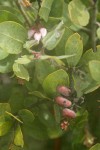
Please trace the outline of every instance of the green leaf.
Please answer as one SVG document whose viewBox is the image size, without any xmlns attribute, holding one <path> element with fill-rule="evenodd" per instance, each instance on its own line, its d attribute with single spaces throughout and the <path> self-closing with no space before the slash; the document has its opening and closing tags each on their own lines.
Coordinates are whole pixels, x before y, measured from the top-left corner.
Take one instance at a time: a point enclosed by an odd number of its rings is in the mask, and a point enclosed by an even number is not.
<svg viewBox="0 0 100 150">
<path fill-rule="evenodd" d="M 54 139 L 62 135 L 63 132 L 62 131 L 59 125 L 55 120 L 54 115 L 51 111 L 54 111 L 52 109 L 50 110 L 48 109 L 49 105 L 45 104 L 47 105 L 44 104 L 40 106 L 38 112 L 39 110 L 39 115 L 38 116 L 40 120 L 45 126 L 45 127 L 47 130 L 47 131 L 49 138 Z"/>
<path fill-rule="evenodd" d="M 100 62 L 100 45 L 98 45 L 97 48 L 97 50 L 95 54 L 92 49 L 87 50 L 83 55 L 80 61 L 80 63 L 82 66 L 83 67 L 88 67 L 88 65 L 89 61 L 94 60 L 99 60 Z"/>
<path fill-rule="evenodd" d="M 6 21 L 14 21 L 18 23 L 21 23 L 19 19 L 12 13 L 6 10 L 0 10 L 0 23 Z"/>
<path fill-rule="evenodd" d="M 52 100 L 46 96 L 42 93 L 38 91 L 35 91 L 28 93 L 31 94 L 39 98 L 43 99 Z"/>
<path fill-rule="evenodd" d="M 100 150 L 100 143 L 98 143 L 96 144 L 89 149 L 90 150 Z"/>
<path fill-rule="evenodd" d="M 36 76 L 40 84 L 42 84 L 46 76 L 56 70 L 56 67 L 53 65 L 52 65 L 50 61 L 46 60 L 38 60 L 37 62 L 36 60 L 35 67 Z"/>
<path fill-rule="evenodd" d="M 56 54 L 59 55 L 64 55 L 65 53 L 65 45 L 67 40 L 73 33 L 73 31 L 66 27 L 65 26 L 65 30 L 63 35 L 60 41 L 56 47 L 55 48 Z"/>
<path fill-rule="evenodd" d="M 26 136 L 30 136 L 32 138 L 42 140 L 47 140 L 48 138 L 47 129 L 44 125 L 42 122 L 41 124 L 41 122 L 38 118 L 37 116 L 34 120 L 34 122 L 27 126 L 24 126 L 23 124 L 23 132 Z"/>
<path fill-rule="evenodd" d="M 38 45 L 38 41 L 34 40 L 29 40 L 31 41 L 26 41 L 26 43 L 22 46 L 25 48 L 28 50 L 29 50 L 34 46 Z"/>
<path fill-rule="evenodd" d="M 60 123 L 61 119 L 60 107 L 56 104 L 54 104 L 54 113 L 55 119 L 57 123 Z"/>
<path fill-rule="evenodd" d="M 54 0 L 52 6 L 51 13 L 50 11 L 50 16 L 57 18 L 61 18 L 62 17 L 63 9 L 63 0 Z"/>
<path fill-rule="evenodd" d="M 3 73 L 7 73 L 11 71 L 12 71 L 12 67 L 15 59 L 16 59 L 16 55 L 9 55 L 9 56 L 2 60 L 0 60 L 0 72 Z"/>
<path fill-rule="evenodd" d="M 73 141 L 72 146 L 76 149 L 75 150 L 78 148 L 75 148 L 78 144 L 79 145 L 84 142 L 84 128 L 85 128 L 88 121 L 88 112 L 84 110 L 81 108 L 80 111 L 77 112 L 77 116 L 75 120 L 70 124 L 70 127 L 73 132 Z M 79 148 L 80 150 L 80 147 Z"/>
<path fill-rule="evenodd" d="M 0 115 L 4 115 L 5 113 L 5 111 L 7 111 L 11 112 L 10 104 L 8 103 L 0 103 Z"/>
<path fill-rule="evenodd" d="M 79 0 L 73 0 L 69 3 L 68 7 L 69 15 L 72 22 L 77 25 L 85 26 L 89 23 L 89 19 L 90 17 L 88 12 L 84 4 Z"/>
<path fill-rule="evenodd" d="M 26 125 L 30 125 L 32 122 L 33 124 L 33 122 L 35 118 L 33 114 L 30 110 L 25 109 L 21 109 L 23 110 L 20 110 L 18 114 L 21 119 L 23 122 L 23 126 Z"/>
<path fill-rule="evenodd" d="M 68 4 L 64 2 L 63 3 L 63 14 L 62 18 L 64 22 L 64 24 L 68 27 L 70 27 L 72 25 L 72 21 L 70 19 L 68 11 Z"/>
<path fill-rule="evenodd" d="M 23 55 L 22 57 L 17 59 L 18 60 L 15 60 L 16 63 L 21 64 L 26 64 L 30 63 L 32 58 L 31 55 Z"/>
<path fill-rule="evenodd" d="M 57 86 L 62 85 L 67 85 L 67 87 L 69 83 L 69 79 L 68 75 L 64 70 L 60 69 L 61 70 L 58 70 L 48 75 L 45 79 L 43 83 L 43 87 L 45 92 L 49 95 L 51 96 L 55 96 L 56 94 L 56 90 Z"/>
<path fill-rule="evenodd" d="M 100 83 L 96 82 L 97 81 L 92 81 L 90 85 L 86 88 L 85 87 L 84 94 L 86 94 L 90 93 L 94 91 L 100 87 Z"/>
<path fill-rule="evenodd" d="M 76 55 L 71 58 L 67 58 L 67 61 L 68 65 L 72 67 L 77 65 L 81 57 L 83 50 L 83 44 L 81 38 L 80 40 L 80 35 L 78 33 L 74 33 L 76 34 L 71 35 L 68 39 L 66 43 L 65 50 L 65 54 L 68 55 L 74 55 L 74 54 Z"/>
<path fill-rule="evenodd" d="M 89 67 L 92 78 L 96 81 L 100 83 L 100 61 L 94 60 L 89 62 Z"/>
<path fill-rule="evenodd" d="M 20 146 L 23 147 L 24 145 L 23 135 L 21 129 L 22 128 L 18 125 L 15 131 L 14 143 L 16 146 Z"/>
<path fill-rule="evenodd" d="M 90 85 L 91 81 L 89 81 L 87 74 L 86 74 L 83 72 L 82 72 L 84 76 L 82 79 L 81 75 L 76 75 L 78 74 L 75 75 L 74 73 L 73 77 L 74 83 L 74 87 L 77 92 L 77 97 L 80 98 L 83 94 L 85 89 Z"/>
<path fill-rule="evenodd" d="M 42 21 L 43 26 L 48 30 L 48 31 L 52 29 L 52 27 L 53 27 L 60 23 L 61 19 L 60 18 L 50 17 L 48 18 L 48 22 L 46 22 Z"/>
<path fill-rule="evenodd" d="M 10 95 L 9 102 L 9 103 L 11 107 L 12 112 L 13 114 L 17 114 L 19 110 L 24 108 L 25 97 L 25 93 L 24 88 L 17 86 L 18 87 L 14 86 Z"/>
<path fill-rule="evenodd" d="M 7 57 L 9 54 L 6 52 L 1 48 L 0 49 L 0 60 L 1 60 Z"/>
<path fill-rule="evenodd" d="M 2 136 L 8 133 L 12 126 L 12 121 L 7 119 L 2 115 L 1 117 L 0 115 L 0 136 Z"/>
<path fill-rule="evenodd" d="M 13 68 L 14 74 L 18 77 L 26 80 L 29 81 L 29 74 L 25 67 L 21 64 L 15 63 L 14 62 Z"/>
<path fill-rule="evenodd" d="M 0 5 L 0 10 L 10 12 L 10 13 L 15 15 L 15 18 L 21 20 L 19 21 L 23 23 L 24 21 L 24 19 L 19 10 L 13 7 L 8 6 Z"/>
<path fill-rule="evenodd" d="M 23 45 L 27 37 L 27 33 L 24 27 L 19 24 L 15 22 L 10 21 L 6 21 L 1 23 L 0 24 L 0 47 L 5 51 L 8 53 L 13 54 L 17 54 L 21 52 L 23 48 Z"/>
<path fill-rule="evenodd" d="M 53 30 L 49 32 L 48 33 L 43 39 L 42 42 L 44 47 L 48 49 L 49 50 L 53 50 L 57 45 L 60 41 L 63 35 L 65 30 L 63 26 L 64 25 L 63 22 L 60 22 L 57 27 Z"/>
<path fill-rule="evenodd" d="M 100 40 L 100 26 L 97 30 L 97 36 Z"/>
<path fill-rule="evenodd" d="M 41 7 L 39 11 L 39 16 L 47 22 L 48 21 L 49 13 L 50 13 L 52 4 L 54 0 L 43 0 L 41 6 Z"/>
</svg>

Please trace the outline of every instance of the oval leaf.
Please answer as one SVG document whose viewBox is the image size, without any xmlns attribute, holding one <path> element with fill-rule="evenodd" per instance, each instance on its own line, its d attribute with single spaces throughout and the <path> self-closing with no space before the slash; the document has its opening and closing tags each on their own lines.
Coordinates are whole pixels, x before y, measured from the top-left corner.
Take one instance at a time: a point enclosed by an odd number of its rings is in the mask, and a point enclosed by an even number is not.
<svg viewBox="0 0 100 150">
<path fill-rule="evenodd" d="M 20 23 L 21 23 L 17 17 L 16 18 L 15 14 L 13 14 L 10 12 L 6 10 L 0 10 L 0 23 L 6 21 L 14 21 Z"/>
<path fill-rule="evenodd" d="M 92 78 L 96 81 L 100 83 L 100 61 L 92 60 L 94 61 L 90 61 L 89 63 L 89 67 Z"/>
<path fill-rule="evenodd" d="M 1 60 L 7 57 L 9 54 L 1 48 L 0 49 L 0 60 Z"/>
<path fill-rule="evenodd" d="M 16 57 L 15 55 L 9 55 L 8 57 L 2 60 L 0 60 L 0 72 L 3 73 L 7 73 L 11 71 L 12 69 L 13 64 Z"/>
<path fill-rule="evenodd" d="M 49 98 L 42 93 L 38 91 L 35 91 L 28 93 L 31 94 L 39 98 L 44 99 L 50 100 L 50 98 Z"/>
<path fill-rule="evenodd" d="M 65 54 L 68 55 L 75 55 L 71 58 L 67 58 L 68 65 L 72 67 L 75 66 L 76 66 L 80 59 L 83 51 L 83 44 L 81 38 L 80 40 L 80 35 L 76 33 L 72 35 L 71 35 L 68 39 L 66 43 L 65 50 Z"/>
<path fill-rule="evenodd" d="M 97 144 L 91 147 L 90 150 L 100 150 L 100 143 L 97 143 Z"/>
<path fill-rule="evenodd" d="M 23 109 L 18 112 L 20 113 L 18 113 L 23 122 L 23 125 L 30 125 L 32 122 L 33 124 L 33 122 L 35 118 L 32 112 L 26 109 Z"/>
<path fill-rule="evenodd" d="M 0 24 L 0 47 L 8 53 L 15 54 L 17 54 L 21 52 L 23 48 L 23 45 L 27 37 L 27 33 L 25 29 L 19 24 L 15 22 L 10 21 L 6 21 L 1 23 Z"/>
<path fill-rule="evenodd" d="M 0 136 L 2 136 L 8 133 L 11 128 L 12 124 L 12 121 L 11 120 L 7 120 L 3 117 L 5 116 L 0 116 Z"/>
<path fill-rule="evenodd" d="M 39 16 L 45 20 L 47 22 L 48 21 L 49 13 L 50 13 L 52 4 L 54 0 L 43 0 L 41 6 L 39 13 Z"/>
<path fill-rule="evenodd" d="M 95 54 L 92 49 L 87 50 L 83 55 L 80 61 L 80 62 L 82 66 L 83 67 L 87 67 L 89 62 L 90 61 L 95 60 L 99 60 L 100 62 L 100 45 L 98 45 L 97 48 L 97 50 Z"/>
<path fill-rule="evenodd" d="M 29 74 L 25 67 L 21 64 L 15 63 L 14 62 L 13 69 L 13 70 L 16 76 L 18 77 L 26 80 L 29 81 Z"/>
<path fill-rule="evenodd" d="M 0 115 L 4 115 L 5 111 L 7 111 L 11 112 L 11 108 L 9 103 L 0 103 Z"/>
<path fill-rule="evenodd" d="M 15 132 L 14 143 L 16 146 L 20 146 L 23 147 L 24 145 L 23 135 L 21 129 L 22 128 L 18 125 Z"/>
<path fill-rule="evenodd" d="M 69 83 L 69 79 L 68 75 L 64 70 L 60 69 L 61 70 L 58 70 L 48 75 L 45 79 L 43 83 L 43 87 L 45 91 L 48 95 L 54 96 L 56 94 L 56 90 L 57 86 L 62 85 L 67 85 L 67 87 Z"/>
<path fill-rule="evenodd" d="M 69 3 L 68 7 L 69 15 L 72 22 L 77 25 L 86 26 L 89 22 L 89 16 L 90 18 L 89 13 L 86 8 L 84 4 L 79 0 L 73 0 Z"/>
<path fill-rule="evenodd" d="M 51 50 L 55 48 L 60 41 L 63 35 L 65 30 L 63 26 L 63 22 L 60 22 L 56 28 L 52 31 L 48 33 L 44 39 L 43 38 L 42 42 L 45 48 L 48 48 L 46 49 Z"/>
</svg>

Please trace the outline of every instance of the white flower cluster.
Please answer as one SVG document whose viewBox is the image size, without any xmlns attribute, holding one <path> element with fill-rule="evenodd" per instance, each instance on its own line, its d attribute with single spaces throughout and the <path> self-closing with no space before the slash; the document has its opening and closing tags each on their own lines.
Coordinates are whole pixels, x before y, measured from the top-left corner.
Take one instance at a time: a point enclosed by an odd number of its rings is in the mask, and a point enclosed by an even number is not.
<svg viewBox="0 0 100 150">
<path fill-rule="evenodd" d="M 47 33 L 47 29 L 42 27 L 42 29 L 41 27 L 38 31 L 34 29 L 30 29 L 28 32 L 28 39 L 34 38 L 35 40 L 39 42 L 41 39 L 45 37 Z"/>
</svg>

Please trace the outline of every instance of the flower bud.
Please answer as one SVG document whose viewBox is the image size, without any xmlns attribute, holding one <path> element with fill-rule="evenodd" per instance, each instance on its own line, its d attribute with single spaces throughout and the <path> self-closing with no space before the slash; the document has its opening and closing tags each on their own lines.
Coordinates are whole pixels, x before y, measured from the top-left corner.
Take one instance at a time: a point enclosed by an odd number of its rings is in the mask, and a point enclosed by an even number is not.
<svg viewBox="0 0 100 150">
<path fill-rule="evenodd" d="M 58 86 L 57 88 L 57 92 L 58 92 L 63 95 L 65 96 L 69 96 L 71 92 L 72 91 L 68 88 L 64 86 Z"/>
<path fill-rule="evenodd" d="M 62 106 L 66 107 L 70 107 L 72 105 L 71 101 L 67 100 L 67 99 L 60 96 L 59 96 L 55 98 L 56 103 Z"/>
<path fill-rule="evenodd" d="M 46 36 L 47 32 L 46 28 L 40 28 L 40 32 L 42 36 L 42 38 Z"/>
<path fill-rule="evenodd" d="M 41 36 L 42 36 L 40 32 L 36 32 L 34 35 L 34 39 L 39 42 L 41 38 Z"/>
<path fill-rule="evenodd" d="M 64 117 L 76 118 L 74 117 L 76 117 L 76 113 L 72 110 L 65 108 L 64 108 L 62 113 Z"/>
<path fill-rule="evenodd" d="M 31 39 L 33 36 L 35 32 L 35 30 L 34 29 L 30 29 L 29 31 L 28 29 L 28 39 Z"/>
<path fill-rule="evenodd" d="M 66 121 L 62 121 L 64 122 L 61 122 L 60 126 L 62 130 L 66 130 L 65 131 L 68 129 L 69 123 Z"/>
</svg>

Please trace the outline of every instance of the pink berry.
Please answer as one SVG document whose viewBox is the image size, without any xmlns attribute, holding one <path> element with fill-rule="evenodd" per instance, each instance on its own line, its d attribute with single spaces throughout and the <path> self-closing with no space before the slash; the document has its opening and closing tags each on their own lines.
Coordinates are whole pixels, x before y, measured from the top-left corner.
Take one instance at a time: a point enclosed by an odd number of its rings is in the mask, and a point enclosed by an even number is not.
<svg viewBox="0 0 100 150">
<path fill-rule="evenodd" d="M 76 113 L 72 110 L 65 108 L 64 108 L 62 113 L 64 117 L 75 118 L 76 117 Z"/>
<path fill-rule="evenodd" d="M 41 36 L 42 36 L 40 32 L 36 32 L 34 35 L 34 39 L 39 42 L 41 38 Z"/>
<path fill-rule="evenodd" d="M 46 36 L 47 32 L 46 28 L 40 28 L 40 32 L 42 36 L 42 38 Z"/>
<path fill-rule="evenodd" d="M 28 29 L 28 39 L 31 39 L 33 36 L 35 32 L 35 30 L 34 29 L 30 29 L 29 31 Z"/>
<path fill-rule="evenodd" d="M 67 99 L 60 96 L 59 96 L 55 98 L 56 103 L 62 106 L 66 107 L 70 107 L 72 105 L 71 101 L 67 100 Z"/>
<path fill-rule="evenodd" d="M 57 89 L 57 91 L 61 94 L 65 96 L 69 96 L 71 92 L 72 91 L 68 88 L 64 86 L 58 86 Z"/>
</svg>

